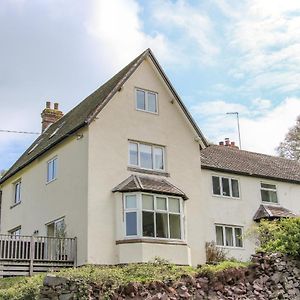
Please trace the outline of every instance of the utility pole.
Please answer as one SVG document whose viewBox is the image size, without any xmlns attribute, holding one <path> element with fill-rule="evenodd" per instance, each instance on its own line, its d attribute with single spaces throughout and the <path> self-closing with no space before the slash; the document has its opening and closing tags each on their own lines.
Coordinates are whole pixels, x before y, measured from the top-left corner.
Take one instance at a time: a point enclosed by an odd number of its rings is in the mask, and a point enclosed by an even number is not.
<svg viewBox="0 0 300 300">
<path fill-rule="evenodd" d="M 236 115 L 237 121 L 238 132 L 239 140 L 239 146 L 241 150 L 242 148 L 241 140 L 240 129 L 239 116 L 239 112 L 228 112 L 225 114 L 230 115 Z"/>
</svg>

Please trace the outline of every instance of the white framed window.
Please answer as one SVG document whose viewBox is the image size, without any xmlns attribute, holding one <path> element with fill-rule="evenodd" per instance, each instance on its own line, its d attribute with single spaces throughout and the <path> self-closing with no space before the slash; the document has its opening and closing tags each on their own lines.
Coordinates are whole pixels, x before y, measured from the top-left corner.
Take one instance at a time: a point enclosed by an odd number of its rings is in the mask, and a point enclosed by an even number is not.
<svg viewBox="0 0 300 300">
<path fill-rule="evenodd" d="M 239 183 L 238 179 L 226 177 L 214 175 L 213 174 L 212 179 L 213 195 L 215 195 L 225 197 L 240 198 Z"/>
<path fill-rule="evenodd" d="M 228 247 L 239 248 L 243 248 L 243 228 L 239 226 L 235 226 L 227 225 L 216 224 L 215 226 L 216 238 L 216 245 L 219 246 Z"/>
<path fill-rule="evenodd" d="M 47 224 L 46 223 L 47 231 L 47 236 L 50 237 L 57 237 L 61 238 L 65 237 L 66 233 L 66 228 L 65 221 L 64 217 L 59 219 L 58 219 Z"/>
<path fill-rule="evenodd" d="M 155 194 L 141 193 L 124 194 L 124 220 L 125 238 L 135 237 L 156 238 L 162 239 L 181 240 L 183 239 L 183 217 L 182 200 L 181 198 Z"/>
<path fill-rule="evenodd" d="M 278 203 L 277 190 L 277 188 L 275 184 L 273 184 L 265 183 L 261 182 L 261 196 L 262 202 L 277 203 Z"/>
<path fill-rule="evenodd" d="M 55 158 L 54 158 L 47 162 L 47 183 L 48 183 L 56 179 L 57 177 L 57 166 L 58 160 L 56 156 Z"/>
<path fill-rule="evenodd" d="M 18 181 L 14 183 L 14 197 L 13 204 L 17 204 L 21 202 L 21 180 L 18 180 Z"/>
<path fill-rule="evenodd" d="M 11 235 L 16 236 L 20 236 L 21 234 L 21 226 L 19 226 L 7 232 Z"/>
<path fill-rule="evenodd" d="M 144 111 L 157 114 L 158 112 L 158 106 L 157 93 L 154 92 L 141 89 L 136 89 L 136 109 L 142 111 Z"/>
<path fill-rule="evenodd" d="M 144 169 L 148 169 L 152 170 L 163 171 L 165 170 L 165 148 L 162 146 L 147 144 L 131 141 L 129 143 L 129 165 L 132 166 Z"/>
</svg>

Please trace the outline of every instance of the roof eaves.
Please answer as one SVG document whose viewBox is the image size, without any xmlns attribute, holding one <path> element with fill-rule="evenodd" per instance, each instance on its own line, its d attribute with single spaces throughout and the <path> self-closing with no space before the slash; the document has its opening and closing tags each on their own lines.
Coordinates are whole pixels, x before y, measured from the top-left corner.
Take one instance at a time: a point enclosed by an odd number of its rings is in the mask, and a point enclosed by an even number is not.
<svg viewBox="0 0 300 300">
<path fill-rule="evenodd" d="M 99 113 L 106 105 L 109 101 L 120 89 L 128 79 L 138 67 L 149 53 L 150 49 L 147 49 L 142 53 L 138 59 L 131 67 L 127 73 L 120 80 L 115 86 L 112 90 L 107 96 L 101 104 L 97 106 L 95 110 L 87 117 L 86 122 L 89 124 L 94 120 Z"/>
<path fill-rule="evenodd" d="M 28 160 L 27 162 L 21 165 L 13 172 L 9 174 L 9 169 L 7 173 L 10 175 L 6 176 L 5 175 L 0 180 L 0 185 L 3 184 L 3 183 L 14 175 L 32 162 L 53 147 L 64 140 L 66 138 L 77 131 L 78 130 L 88 124 L 85 123 L 87 122 L 83 122 L 75 128 L 70 131 L 66 133 L 62 136 L 56 141 L 51 144 Z M 26 152 L 28 150 L 27 148 Z"/>
<path fill-rule="evenodd" d="M 264 175 L 253 173 L 246 172 L 233 170 L 228 168 L 217 167 L 208 165 L 202 163 L 201 166 L 202 169 L 206 169 L 233 174 L 235 174 L 253 177 L 258 178 L 262 178 L 276 181 L 285 182 L 296 184 L 300 184 L 300 181 L 298 180 L 288 179 L 277 177 Z"/>
<path fill-rule="evenodd" d="M 159 63 L 150 49 L 148 49 L 149 53 L 149 55 L 155 65 L 156 66 L 167 85 L 173 94 L 176 100 L 185 114 L 194 129 L 203 142 L 204 148 L 209 146 L 207 145 L 209 145 L 206 139 L 198 126 L 191 115 L 182 101 L 180 97 L 173 86 L 165 73 Z"/>
</svg>

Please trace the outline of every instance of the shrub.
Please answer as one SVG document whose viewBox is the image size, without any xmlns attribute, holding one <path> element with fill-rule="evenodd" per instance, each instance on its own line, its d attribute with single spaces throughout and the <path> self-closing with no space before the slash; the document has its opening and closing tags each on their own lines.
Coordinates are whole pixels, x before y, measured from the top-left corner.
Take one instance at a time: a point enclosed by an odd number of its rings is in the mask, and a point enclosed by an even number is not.
<svg viewBox="0 0 300 300">
<path fill-rule="evenodd" d="M 223 248 L 217 247 L 214 241 L 211 242 L 206 242 L 205 246 L 206 254 L 206 262 L 208 263 L 212 263 L 221 262 L 225 260 L 226 260 L 226 254 Z"/>
<path fill-rule="evenodd" d="M 290 255 L 295 256 L 300 256 L 300 217 L 295 218 L 288 218 L 277 220 L 270 221 L 262 220 L 258 226 L 257 229 L 258 238 L 260 243 L 260 250 L 267 252 L 279 252 Z"/>
</svg>

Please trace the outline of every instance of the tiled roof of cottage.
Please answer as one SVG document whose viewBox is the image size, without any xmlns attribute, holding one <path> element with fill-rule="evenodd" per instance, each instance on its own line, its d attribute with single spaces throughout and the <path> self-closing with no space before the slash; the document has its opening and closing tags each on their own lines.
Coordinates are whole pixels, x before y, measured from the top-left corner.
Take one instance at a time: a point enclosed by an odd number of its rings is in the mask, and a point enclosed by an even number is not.
<svg viewBox="0 0 300 300">
<path fill-rule="evenodd" d="M 204 169 L 209 169 L 231 173 L 277 180 L 296 183 L 300 183 L 300 163 L 292 160 L 282 158 L 259 153 L 251 152 L 228 146 L 211 145 L 201 151 L 201 167 Z"/>
<path fill-rule="evenodd" d="M 260 205 L 259 209 L 258 210 L 253 218 L 254 221 L 258 221 L 261 219 L 268 218 L 266 219 L 283 218 L 294 217 L 297 215 L 295 214 L 289 210 L 283 207 L 275 205 Z"/>
<path fill-rule="evenodd" d="M 114 192 L 134 192 L 138 191 L 147 192 L 152 192 L 161 194 L 177 196 L 181 197 L 185 200 L 189 199 L 188 198 L 183 191 L 178 188 L 166 180 L 162 178 L 156 178 L 145 176 L 131 175 L 112 190 Z"/>
<path fill-rule="evenodd" d="M 74 134 L 79 129 L 90 123 L 121 87 L 147 56 L 151 57 L 152 61 L 154 62 L 166 83 L 173 93 L 175 98 L 193 127 L 201 139 L 205 147 L 207 143 L 202 133 L 182 102 L 178 95 L 166 76 L 150 49 L 147 49 L 119 72 L 65 115 L 58 121 L 50 126 L 45 132 L 41 134 L 6 173 L 0 180 L 0 184 L 5 181 L 34 160 L 67 137 Z"/>
</svg>

